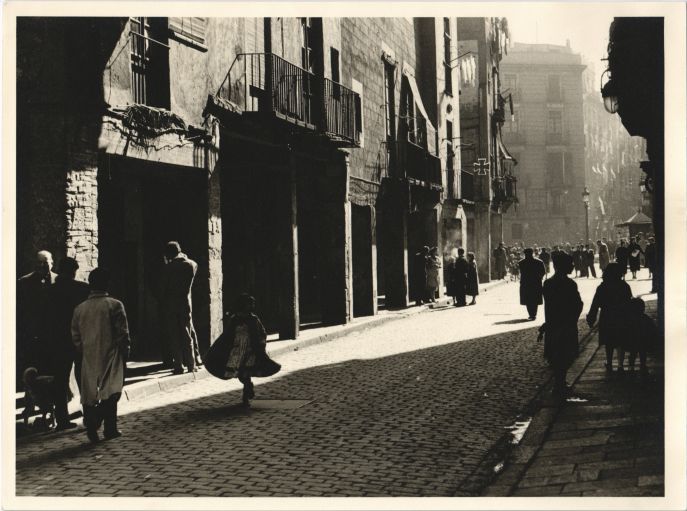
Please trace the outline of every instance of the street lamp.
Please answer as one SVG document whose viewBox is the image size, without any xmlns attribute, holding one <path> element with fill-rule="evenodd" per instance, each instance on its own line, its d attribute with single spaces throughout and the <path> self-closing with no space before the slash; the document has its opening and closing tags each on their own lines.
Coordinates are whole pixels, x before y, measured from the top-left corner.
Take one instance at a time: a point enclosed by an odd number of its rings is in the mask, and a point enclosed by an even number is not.
<svg viewBox="0 0 687 511">
<path fill-rule="evenodd" d="M 590 193 L 586 185 L 582 193 L 582 197 L 585 208 L 585 243 L 589 243 L 589 215 L 590 197 Z"/>
<path fill-rule="evenodd" d="M 602 86 L 601 91 L 601 95 L 603 99 L 604 107 L 608 113 L 613 114 L 617 113 L 618 109 L 618 97 L 616 88 L 616 84 L 611 80 L 609 80 Z M 601 79 L 603 80 L 603 76 L 609 71 L 607 69 L 602 75 Z"/>
</svg>

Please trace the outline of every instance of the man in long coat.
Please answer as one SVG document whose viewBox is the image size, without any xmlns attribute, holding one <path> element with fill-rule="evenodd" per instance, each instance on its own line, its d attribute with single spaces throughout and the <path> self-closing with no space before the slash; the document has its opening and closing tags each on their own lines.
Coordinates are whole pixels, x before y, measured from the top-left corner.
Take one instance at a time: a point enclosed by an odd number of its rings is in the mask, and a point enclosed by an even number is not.
<svg viewBox="0 0 687 511">
<path fill-rule="evenodd" d="M 573 260 L 568 254 L 556 253 L 553 257 L 555 275 L 544 282 L 543 291 L 545 310 L 545 323 L 540 330 L 545 335 L 544 356 L 551 366 L 554 372 L 554 393 L 563 396 L 566 390 L 566 372 L 578 354 L 578 335 L 577 322 L 583 306 L 576 283 L 567 276 L 573 269 Z"/>
<path fill-rule="evenodd" d="M 76 424 L 69 421 L 68 403 L 71 398 L 69 383 L 72 368 L 75 364 L 75 374 L 78 386 L 80 384 L 81 358 L 77 355 L 71 334 L 71 325 L 74 309 L 89 296 L 89 289 L 87 283 L 74 280 L 78 266 L 77 260 L 70 257 L 66 257 L 60 263 L 60 272 L 56 279 L 51 291 L 51 321 L 52 339 L 50 349 L 51 370 L 55 383 L 55 414 L 57 421 L 57 430 L 76 428 Z"/>
<path fill-rule="evenodd" d="M 495 260 L 496 278 L 498 280 L 505 278 L 506 274 L 506 266 L 507 256 L 506 251 L 502 242 L 500 242 L 497 248 L 493 252 L 494 258 Z"/>
<path fill-rule="evenodd" d="M 524 251 L 524 258 L 518 264 L 520 272 L 520 304 L 526 306 L 530 320 L 536 319 L 538 306 L 543 303 L 542 294 L 542 280 L 545 274 L 545 268 L 543 262 L 539 259 L 533 257 L 533 250 L 527 247 Z"/>
<path fill-rule="evenodd" d="M 183 365 L 187 367 L 189 372 L 197 371 L 194 349 L 194 330 L 192 322 L 192 306 L 191 289 L 197 269 L 197 264 L 182 253 L 179 244 L 175 241 L 171 241 L 166 244 L 164 255 L 166 262 L 162 294 L 162 317 L 166 327 L 165 332 L 173 358 L 174 370 L 175 374 L 183 373 Z"/>
<path fill-rule="evenodd" d="M 466 288 L 468 267 L 468 263 L 464 256 L 465 252 L 463 248 L 458 248 L 458 257 L 455 262 L 452 269 L 453 285 L 454 285 L 456 300 L 456 306 L 466 306 Z"/>
<path fill-rule="evenodd" d="M 81 399 L 84 415 L 84 422 L 89 440 L 94 443 L 99 441 L 98 431 L 101 421 L 104 421 L 104 435 L 107 440 L 121 435 L 117 428 L 117 404 L 123 388 L 125 367 L 130 345 L 128 326 L 125 310 L 122 303 L 108 295 L 109 272 L 96 267 L 89 275 L 90 294 L 86 300 L 75 308 L 71 326 L 72 339 L 76 349 L 82 356 L 81 383 Z"/>
<path fill-rule="evenodd" d="M 51 290 L 57 276 L 52 270 L 53 266 L 53 260 L 50 252 L 43 250 L 36 254 L 34 271 L 20 278 L 17 283 L 17 344 L 16 348 L 17 358 L 17 377 L 20 382 L 23 371 L 28 367 L 32 366 L 37 368 L 40 374 L 48 369 L 48 361 L 46 355 L 50 342 L 50 325 L 48 319 L 51 304 L 50 299 Z"/>
<path fill-rule="evenodd" d="M 412 297 L 418 306 L 428 299 L 426 295 L 427 277 L 427 262 L 429 255 L 429 246 L 423 246 L 422 250 L 414 255 L 413 265 L 412 288 L 411 286 Z"/>
</svg>

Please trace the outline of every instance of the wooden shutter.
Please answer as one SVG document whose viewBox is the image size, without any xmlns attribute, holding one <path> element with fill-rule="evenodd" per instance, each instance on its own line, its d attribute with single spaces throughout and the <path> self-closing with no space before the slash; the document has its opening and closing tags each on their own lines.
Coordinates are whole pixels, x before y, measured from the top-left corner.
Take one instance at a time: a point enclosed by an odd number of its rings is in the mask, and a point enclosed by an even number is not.
<svg viewBox="0 0 687 511">
<path fill-rule="evenodd" d="M 201 17 L 169 17 L 169 29 L 174 33 L 199 44 L 204 44 L 206 35 L 207 19 L 209 18 Z"/>
</svg>

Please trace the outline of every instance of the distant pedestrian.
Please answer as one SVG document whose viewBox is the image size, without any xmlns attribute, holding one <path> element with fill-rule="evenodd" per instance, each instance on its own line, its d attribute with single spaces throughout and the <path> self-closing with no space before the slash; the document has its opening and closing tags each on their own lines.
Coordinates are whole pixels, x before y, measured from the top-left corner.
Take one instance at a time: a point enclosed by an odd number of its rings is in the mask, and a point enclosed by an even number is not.
<svg viewBox="0 0 687 511">
<path fill-rule="evenodd" d="M 582 246 L 578 244 L 572 254 L 574 267 L 575 271 L 575 278 L 583 276 L 583 260 L 584 262 L 583 255 Z"/>
<path fill-rule="evenodd" d="M 161 304 L 162 314 L 169 350 L 172 354 L 174 374 L 181 374 L 186 366 L 189 372 L 197 371 L 194 344 L 194 330 L 192 320 L 192 304 L 191 291 L 193 282 L 197 269 L 197 264 L 182 253 L 178 242 L 172 240 L 166 244 L 164 254 L 165 264 Z"/>
<path fill-rule="evenodd" d="M 545 338 L 544 351 L 544 356 L 554 371 L 554 393 L 563 397 L 567 392 L 566 374 L 568 369 L 578 355 L 578 333 L 577 324 L 583 305 L 576 283 L 567 276 L 573 271 L 573 262 L 570 256 L 558 251 L 553 258 L 554 275 L 545 281 L 543 287 L 545 322 L 539 331 Z"/>
<path fill-rule="evenodd" d="M 72 429 L 77 425 L 69 420 L 68 403 L 73 397 L 69 384 L 72 369 L 74 365 L 77 385 L 80 385 L 81 363 L 81 356 L 77 352 L 72 341 L 71 328 L 73 314 L 76 307 L 88 298 L 89 292 L 88 284 L 75 279 L 78 263 L 74 258 L 66 257 L 60 262 L 59 273 L 51 290 L 50 300 L 51 304 L 50 325 L 52 337 L 49 353 L 51 364 L 50 374 L 54 377 L 55 387 L 55 413 L 57 421 L 57 430 Z"/>
<path fill-rule="evenodd" d="M 643 251 L 641 247 L 637 241 L 636 237 L 632 237 L 630 243 L 628 247 L 628 261 L 630 270 L 632 274 L 632 278 L 636 280 L 636 273 L 640 270 L 641 264 L 641 256 L 643 255 Z"/>
<path fill-rule="evenodd" d="M 467 278 L 465 287 L 465 291 L 466 295 L 472 296 L 472 300 L 469 305 L 476 305 L 476 297 L 479 293 L 479 284 L 477 267 L 475 259 L 475 255 L 473 252 L 469 252 L 467 261 L 468 265 L 467 272 Z"/>
<path fill-rule="evenodd" d="M 615 256 L 616 262 L 619 266 L 619 268 L 622 280 L 625 280 L 625 276 L 627 272 L 629 253 L 628 247 L 627 247 L 624 239 L 621 239 L 618 247 L 615 252 Z"/>
<path fill-rule="evenodd" d="M 593 278 L 596 278 L 595 263 L 595 253 L 593 249 L 590 245 L 586 245 L 584 254 L 585 258 L 585 263 L 587 267 L 587 278 L 591 274 Z"/>
<path fill-rule="evenodd" d="M 506 277 L 507 271 L 507 267 L 508 255 L 504 246 L 501 241 L 493 252 L 495 264 L 496 278 L 497 280 L 501 280 Z"/>
<path fill-rule="evenodd" d="M 412 298 L 418 306 L 423 304 L 427 300 L 426 293 L 427 271 L 427 260 L 429 256 L 429 246 L 424 246 L 420 251 L 415 254 L 414 259 L 414 263 L 412 283 L 411 289 L 413 294 Z"/>
<path fill-rule="evenodd" d="M 629 303 L 632 298 L 632 293 L 629 285 L 622 280 L 622 267 L 617 263 L 610 263 L 603 274 L 603 281 L 597 288 L 589 311 L 586 318 L 589 326 L 594 327 L 600 309 L 598 345 L 604 345 L 606 354 L 606 370 L 611 372 L 613 368 L 612 363 L 614 350 L 617 350 L 618 366 L 618 373 L 624 372 L 624 351 L 623 347 L 624 339 L 627 334 L 627 316 Z"/>
<path fill-rule="evenodd" d="M 50 308 L 51 290 L 57 276 L 53 271 L 53 258 L 50 252 L 43 250 L 36 253 L 34 271 L 18 279 L 16 292 L 17 306 L 16 316 L 17 324 L 16 362 L 18 383 L 20 382 L 25 369 L 29 367 L 35 367 L 39 374 L 45 374 L 48 369 L 49 361 L 47 355 L 52 336 L 49 319 Z"/>
<path fill-rule="evenodd" d="M 615 255 L 617 247 L 617 244 L 612 240 L 608 240 L 607 238 L 603 237 L 602 238 L 602 243 L 606 244 L 608 246 L 609 258 L 609 262 L 616 260 L 615 259 Z"/>
<path fill-rule="evenodd" d="M 542 279 L 545 275 L 545 270 L 543 262 L 539 259 L 533 257 L 533 250 L 527 247 L 524 251 L 524 258 L 518 264 L 521 276 L 520 289 L 520 304 L 526 306 L 530 320 L 536 319 L 538 306 L 543 303 L 542 294 Z"/>
<path fill-rule="evenodd" d="M 90 294 L 86 300 L 76 307 L 71 324 L 72 339 L 77 350 L 82 356 L 81 383 L 81 401 L 83 406 L 84 422 L 89 440 L 94 443 L 99 441 L 98 430 L 104 420 L 104 435 L 107 440 L 121 436 L 121 432 L 117 428 L 117 403 L 121 396 L 124 380 L 125 364 L 129 354 L 130 344 L 128 325 L 125 310 L 122 303 L 108 295 L 109 272 L 101 268 L 95 268 L 89 275 Z"/>
<path fill-rule="evenodd" d="M 610 262 L 610 258 L 609 249 L 608 245 L 601 240 L 596 241 L 597 246 L 597 250 L 599 259 L 599 266 L 602 273 Z"/>
<path fill-rule="evenodd" d="M 631 299 L 628 317 L 628 330 L 624 345 L 624 349 L 628 352 L 628 367 L 632 372 L 635 366 L 635 362 L 638 354 L 640 361 L 640 370 L 644 375 L 647 370 L 646 363 L 648 350 L 657 349 L 658 339 L 658 335 L 655 323 L 649 316 L 645 314 L 645 302 L 639 297 Z"/>
<path fill-rule="evenodd" d="M 439 275 L 442 267 L 441 259 L 438 255 L 437 247 L 432 247 L 426 262 L 426 287 L 427 291 L 426 293 L 428 300 L 432 303 L 436 303 L 436 296 L 440 283 Z"/>
<path fill-rule="evenodd" d="M 539 257 L 542 261 L 544 264 L 547 277 L 551 270 L 551 254 L 546 247 L 542 247 Z"/>
<path fill-rule="evenodd" d="M 276 374 L 282 367 L 266 354 L 266 332 L 259 318 L 255 313 L 255 299 L 247 294 L 243 294 L 238 297 L 235 308 L 235 313 L 230 317 L 227 328 L 211 346 L 205 357 L 205 368 L 213 375 L 221 379 L 238 378 L 243 385 L 242 401 L 245 407 L 249 405 L 255 394 L 251 377 L 266 377 Z"/>
</svg>

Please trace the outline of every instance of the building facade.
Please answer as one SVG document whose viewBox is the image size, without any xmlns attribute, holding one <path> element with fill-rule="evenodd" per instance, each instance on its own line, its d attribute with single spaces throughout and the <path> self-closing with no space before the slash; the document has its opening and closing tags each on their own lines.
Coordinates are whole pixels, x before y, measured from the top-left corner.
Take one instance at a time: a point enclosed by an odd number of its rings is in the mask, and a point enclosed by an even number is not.
<svg viewBox="0 0 687 511">
<path fill-rule="evenodd" d="M 458 18 L 459 57 L 471 63 L 468 73 L 472 75 L 461 81 L 460 114 L 460 135 L 462 198 L 467 218 L 467 249 L 475 252 L 480 282 L 489 281 L 493 276 L 493 250 L 503 239 L 503 216 L 517 200 L 517 180 L 514 169 L 517 160 L 506 147 L 507 142 L 502 137 L 502 128 L 508 113 L 512 113 L 512 105 L 503 91 L 502 62 L 510 40 L 506 18 Z"/>
<path fill-rule="evenodd" d="M 644 174 L 640 166 L 642 161 L 646 159 L 644 138 L 630 136 L 622 125 L 618 117 L 609 115 L 604 108 L 602 98 L 598 88 L 598 78 L 594 74 L 591 66 L 587 66 L 583 74 L 583 95 L 586 181 L 590 194 L 589 227 L 590 237 L 594 240 L 604 238 L 616 240 L 620 231 L 616 226 L 625 222 L 638 212 L 651 216 L 650 195 L 646 190 Z"/>
<path fill-rule="evenodd" d="M 582 73 L 585 67 L 569 46 L 515 43 L 502 63 L 503 86 L 511 91 L 515 107 L 514 117 L 505 121 L 504 128 L 504 139 L 519 162 L 518 207 L 509 212 L 504 221 L 504 238 L 507 243 L 542 244 L 552 245 L 564 242 L 577 243 L 585 237 L 585 209 L 582 196 L 586 183 L 585 170 L 585 145 Z"/>
<path fill-rule="evenodd" d="M 193 316 L 203 350 L 222 332 L 222 323 L 240 292 L 253 293 L 268 332 L 295 339 L 303 325 L 344 323 L 356 316 L 375 314 L 379 305 L 405 307 L 419 286 L 413 255 L 424 245 L 444 250 L 444 239 L 464 243 L 467 224 L 461 200 L 460 159 L 453 147 L 460 129 L 458 92 L 459 70 L 450 63 L 457 53 L 458 27 L 455 18 L 23 18 L 18 27 L 17 274 L 28 273 L 36 250 L 49 249 L 58 261 L 67 255 L 78 259 L 81 279 L 95 266 L 106 266 L 113 272 L 113 295 L 123 300 L 128 310 L 136 356 L 156 357 L 161 353 L 164 336 L 157 312 L 164 242 L 175 238 L 199 267 L 193 291 Z"/>
</svg>

